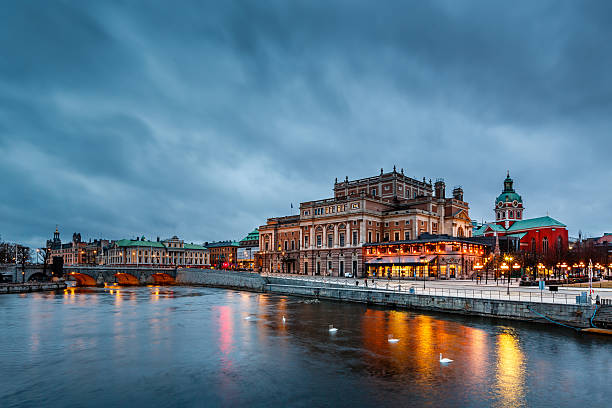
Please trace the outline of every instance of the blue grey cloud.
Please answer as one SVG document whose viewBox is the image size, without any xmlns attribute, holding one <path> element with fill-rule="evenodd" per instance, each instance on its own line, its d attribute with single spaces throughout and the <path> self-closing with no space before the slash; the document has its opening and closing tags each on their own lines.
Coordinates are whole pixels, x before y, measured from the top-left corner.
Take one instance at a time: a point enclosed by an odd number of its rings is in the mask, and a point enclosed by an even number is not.
<svg viewBox="0 0 612 408">
<path fill-rule="evenodd" d="M 509 168 L 527 207 L 527 217 L 548 214 L 568 224 L 572 236 L 581 230 L 594 236 L 612 228 L 609 154 L 612 100 L 611 5 L 607 2 L 535 1 L 522 3 L 453 1 L 371 3 L 351 1 L 191 2 L 111 2 L 30 1 L 5 4 L 0 29 L 0 173 L 4 182 L 0 199 L 0 232 L 3 238 L 41 245 L 58 223 L 65 236 L 79 230 L 84 237 L 181 236 L 191 242 L 241 237 L 271 216 L 289 214 L 289 204 L 330 196 L 334 178 L 369 176 L 396 165 L 418 179 L 444 177 L 450 186 L 461 183 L 475 219 L 491 219 L 493 201 Z"/>
</svg>

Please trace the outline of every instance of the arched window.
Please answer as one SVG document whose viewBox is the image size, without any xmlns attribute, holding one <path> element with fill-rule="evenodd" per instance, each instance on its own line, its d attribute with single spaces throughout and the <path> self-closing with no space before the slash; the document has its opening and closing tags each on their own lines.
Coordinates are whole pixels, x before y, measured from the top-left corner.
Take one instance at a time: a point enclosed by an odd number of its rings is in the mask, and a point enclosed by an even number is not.
<svg viewBox="0 0 612 408">
<path fill-rule="evenodd" d="M 514 216 L 514 215 L 513 211 L 509 211 L 509 217 L 511 220 Z"/>
<path fill-rule="evenodd" d="M 561 236 L 558 236 L 557 240 L 556 249 L 558 253 L 562 252 L 563 248 L 563 241 Z"/>
<path fill-rule="evenodd" d="M 548 253 L 548 238 L 546 237 L 545 236 L 542 240 L 542 251 L 544 254 Z"/>
<path fill-rule="evenodd" d="M 460 237 L 464 237 L 464 231 L 462 227 L 459 227 L 458 229 L 457 236 Z"/>
<path fill-rule="evenodd" d="M 536 242 L 535 238 L 532 238 L 531 243 L 531 248 L 532 252 L 536 253 Z"/>
</svg>

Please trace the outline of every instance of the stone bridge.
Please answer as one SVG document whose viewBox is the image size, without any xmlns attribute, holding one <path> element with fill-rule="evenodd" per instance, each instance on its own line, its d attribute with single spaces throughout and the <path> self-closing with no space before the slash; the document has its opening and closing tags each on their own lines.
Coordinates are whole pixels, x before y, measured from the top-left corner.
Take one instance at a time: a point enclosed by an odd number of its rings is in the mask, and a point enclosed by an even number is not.
<svg viewBox="0 0 612 408">
<path fill-rule="evenodd" d="M 122 285 L 164 284 L 171 284 L 175 282 L 176 274 L 176 269 L 172 268 L 153 268 L 131 267 L 87 266 L 64 266 L 64 274 L 67 279 L 74 279 L 79 286 L 92 286 L 101 285 L 105 283 L 116 283 Z"/>
<path fill-rule="evenodd" d="M 32 281 L 36 281 L 49 280 L 44 278 L 45 274 L 51 277 L 51 266 L 47 265 L 46 272 L 43 264 L 34 264 L 36 265 L 28 264 L 22 271 L 21 265 L 9 264 L 2 264 L 0 267 L 0 273 L 5 276 L 10 276 L 12 282 L 18 283 Z"/>
<path fill-rule="evenodd" d="M 87 266 L 64 266 L 63 271 L 64 275 L 67 280 L 75 280 L 79 286 L 91 286 L 102 285 L 105 283 L 117 283 L 121 285 L 164 284 L 171 284 L 175 282 L 177 271 L 175 268 L 153 268 L 131 267 Z M 46 269 L 43 265 L 26 265 L 23 271 L 20 265 L 8 264 L 10 265 L 0 265 L 0 273 L 10 276 L 13 282 L 23 282 L 48 280 L 52 278 L 52 267 L 48 265 Z"/>
</svg>

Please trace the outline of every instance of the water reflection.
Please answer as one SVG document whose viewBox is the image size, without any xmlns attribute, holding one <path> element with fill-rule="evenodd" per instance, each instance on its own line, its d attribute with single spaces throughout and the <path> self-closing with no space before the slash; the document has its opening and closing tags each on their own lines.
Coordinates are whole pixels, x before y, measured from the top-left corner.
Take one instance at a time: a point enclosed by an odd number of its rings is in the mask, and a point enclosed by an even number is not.
<svg viewBox="0 0 612 408">
<path fill-rule="evenodd" d="M 497 337 L 497 355 L 496 378 L 496 389 L 500 397 L 499 406 L 506 407 L 512 407 L 525 406 L 525 365 L 524 356 L 520 348 L 517 334 L 511 329 L 507 329 Z"/>
<path fill-rule="evenodd" d="M 3 335 L 0 339 L 0 360 L 11 376 L 0 383 L 2 407 L 21 406 L 26 397 L 35 406 L 51 407 L 88 405 L 95 406 L 121 406 L 122 396 L 129 395 L 135 406 L 433 406 L 575 406 L 586 396 L 594 406 L 606 406 L 605 392 L 608 379 L 612 377 L 612 341 L 572 337 L 540 325 L 508 324 L 502 330 L 492 321 L 329 302 L 308 303 L 296 298 L 203 288 L 165 287 L 112 287 L 103 288 L 78 288 L 52 294 L 33 294 L 1 297 Z M 443 367 L 438 361 L 439 352 L 456 361 Z M 339 328 L 337 335 L 331 337 L 327 329 L 329 323 Z M 398 343 L 388 343 L 388 334 L 400 339 Z M 564 350 L 563 360 L 558 358 L 557 350 Z M 571 388 L 572 394 L 561 396 L 564 390 Z M 105 386 L 101 388 L 99 378 L 105 378 Z M 589 369 L 593 376 L 581 375 Z"/>
</svg>

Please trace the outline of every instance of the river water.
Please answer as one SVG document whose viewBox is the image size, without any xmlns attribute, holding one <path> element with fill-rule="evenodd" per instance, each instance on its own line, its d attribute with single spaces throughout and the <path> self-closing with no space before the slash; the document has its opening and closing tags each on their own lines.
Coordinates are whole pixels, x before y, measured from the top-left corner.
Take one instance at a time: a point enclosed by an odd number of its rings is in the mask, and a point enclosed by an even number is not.
<svg viewBox="0 0 612 408">
<path fill-rule="evenodd" d="M 612 338 L 578 335 L 567 329 L 486 319 L 427 314 L 331 302 L 309 304 L 298 298 L 207 288 L 181 287 L 127 287 L 86 289 L 80 288 L 58 292 L 0 296 L 0 407 L 86 407 L 294 406 L 299 407 L 328 406 L 433 406 L 506 407 L 529 406 L 610 406 L 610 387 L 612 383 Z M 439 363 L 439 352 L 455 361 L 446 366 Z M 393 345 L 387 341 L 389 333 L 400 340 Z M 330 334 L 328 324 L 338 327 L 337 334 Z"/>
</svg>

